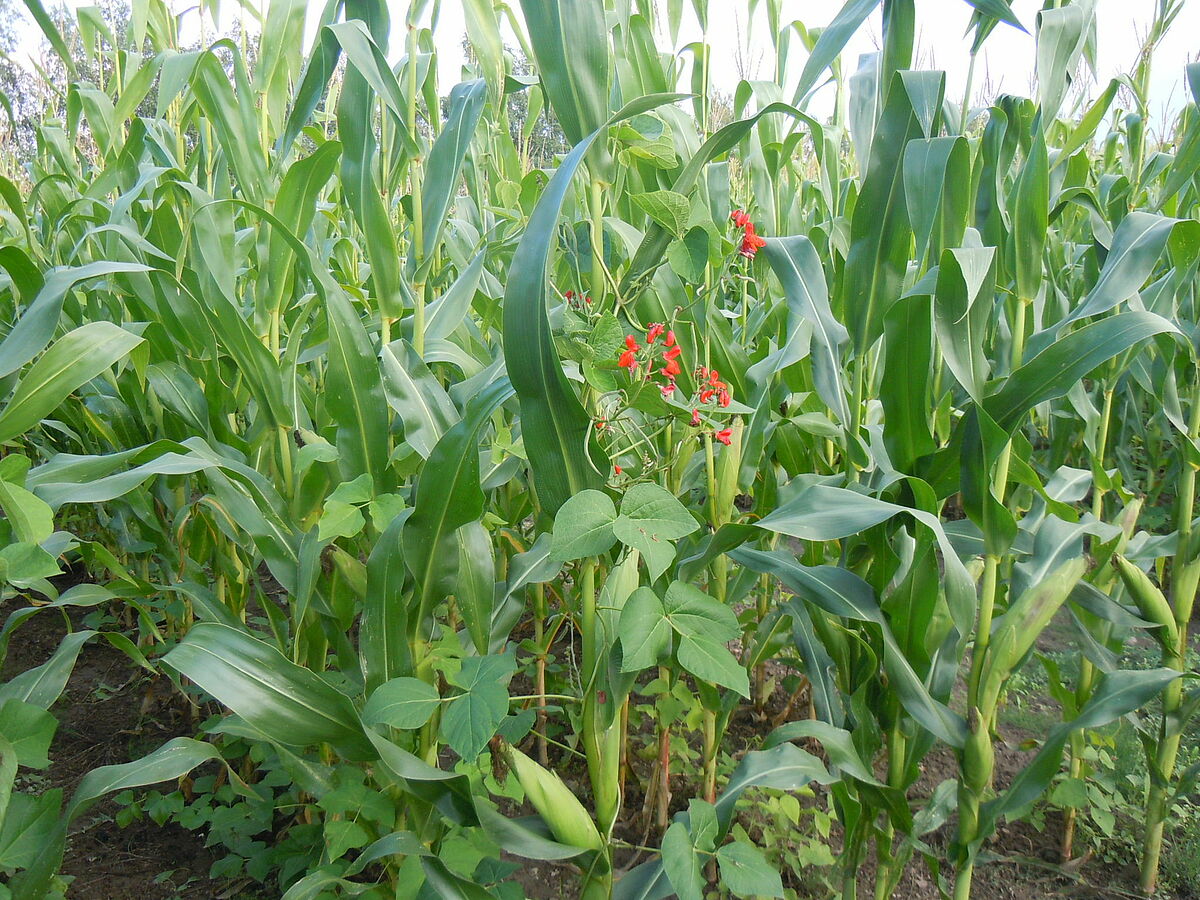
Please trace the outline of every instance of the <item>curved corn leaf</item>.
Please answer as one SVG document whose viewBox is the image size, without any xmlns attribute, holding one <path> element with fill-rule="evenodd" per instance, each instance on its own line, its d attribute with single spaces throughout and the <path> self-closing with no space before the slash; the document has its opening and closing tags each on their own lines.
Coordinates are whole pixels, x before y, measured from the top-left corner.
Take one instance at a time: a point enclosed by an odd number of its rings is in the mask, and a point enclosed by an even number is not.
<svg viewBox="0 0 1200 900">
<path fill-rule="evenodd" d="M 317 743 L 330 743 L 350 760 L 371 760 L 378 756 L 365 734 L 351 700 L 310 671 L 291 662 L 275 648 L 245 632 L 219 624 L 206 622 L 195 625 L 180 643 L 163 658 L 163 663 L 190 679 L 269 738 L 287 746 L 304 746 Z"/>
<path fill-rule="evenodd" d="M 0 415 L 0 442 L 7 442 L 29 430 L 50 414 L 75 390 L 109 368 L 129 354 L 144 339 L 111 323 L 100 321 L 80 326 L 57 340 L 24 374 Z"/>
</svg>

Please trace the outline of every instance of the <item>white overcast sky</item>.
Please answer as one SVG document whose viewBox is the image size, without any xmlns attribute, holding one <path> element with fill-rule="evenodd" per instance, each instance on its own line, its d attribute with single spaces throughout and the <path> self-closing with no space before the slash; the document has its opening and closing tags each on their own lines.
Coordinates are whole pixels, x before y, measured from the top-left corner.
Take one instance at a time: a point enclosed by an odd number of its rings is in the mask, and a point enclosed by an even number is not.
<svg viewBox="0 0 1200 900">
<path fill-rule="evenodd" d="M 964 35 L 972 9 L 962 0 L 917 0 L 918 32 L 917 66 L 946 70 L 948 96 L 956 101 L 962 97 L 968 65 L 969 37 Z M 990 96 L 1002 92 L 1031 96 L 1034 61 L 1034 19 L 1042 0 L 1015 0 L 1010 4 L 1030 34 L 1002 24 L 989 37 L 976 69 L 975 91 Z M 751 66 L 751 75 L 770 78 L 772 65 L 763 4 L 759 4 L 759 17 L 752 23 L 746 22 L 746 3 L 717 0 L 709 3 L 714 86 L 731 93 L 738 80 L 738 47 L 745 47 L 749 34 L 749 54 L 740 54 Z M 1185 0 L 1184 8 L 1154 58 L 1151 83 L 1151 120 L 1162 126 L 1167 115 L 1188 101 L 1183 76 L 1186 63 L 1200 59 L 1200 0 Z M 1113 75 L 1130 71 L 1159 0 L 1097 0 L 1098 38 L 1097 81 L 1102 88 Z M 442 0 L 435 35 L 439 49 L 439 82 L 443 93 L 459 80 L 462 61 L 461 43 L 465 30 L 461 5 L 457 0 Z M 842 6 L 842 0 L 783 0 L 782 23 L 799 19 L 809 27 L 825 26 Z M 844 65 L 853 72 L 859 54 L 878 49 L 881 18 L 877 10 L 846 48 Z M 701 33 L 688 4 L 684 4 L 684 20 L 679 39 L 679 48 L 699 38 Z M 197 11 L 191 0 L 175 0 L 176 9 L 192 8 L 185 18 L 184 32 L 197 33 Z M 833 90 L 828 88 L 809 105 L 818 116 L 829 112 Z M 395 37 L 389 55 L 395 60 L 403 50 L 402 27 L 394 22 Z M 222 26 L 227 26 L 237 12 L 237 3 L 226 0 L 222 5 Z M 27 46 L 18 51 L 35 51 L 40 40 L 34 26 L 29 25 Z M 324 1 L 310 0 L 309 37 Z M 794 42 L 792 80 L 803 63 L 804 53 Z M 658 45 L 664 49 L 670 41 L 664 27 Z M 71 7 L 87 6 L 90 0 L 67 0 Z M 398 21 L 402 14 L 397 3 L 394 18 Z M 518 0 L 509 0 L 513 7 L 519 9 Z"/>
</svg>

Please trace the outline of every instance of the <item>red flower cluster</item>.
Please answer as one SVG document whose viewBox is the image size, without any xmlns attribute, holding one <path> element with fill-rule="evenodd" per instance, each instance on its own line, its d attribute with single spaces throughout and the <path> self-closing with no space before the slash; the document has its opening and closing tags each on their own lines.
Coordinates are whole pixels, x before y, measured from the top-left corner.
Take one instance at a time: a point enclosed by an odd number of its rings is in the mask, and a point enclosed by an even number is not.
<svg viewBox="0 0 1200 900">
<path fill-rule="evenodd" d="M 714 402 L 721 408 L 726 408 L 730 405 L 732 398 L 727 386 L 719 377 L 719 371 L 699 366 L 695 373 L 700 385 L 699 390 L 699 403 L 704 404 L 710 404 Z M 712 433 L 715 439 L 726 445 L 731 443 L 732 430 L 727 428 Z M 699 408 L 694 408 L 691 423 L 692 427 L 698 427 L 701 423 Z"/>
<path fill-rule="evenodd" d="M 701 383 L 699 399 L 701 403 L 709 403 L 715 398 L 721 408 L 726 408 L 730 405 L 731 397 L 726 384 L 719 379 L 719 374 L 718 370 L 701 367 L 696 372 L 696 376 Z"/>
<path fill-rule="evenodd" d="M 625 343 L 626 348 L 619 357 L 618 366 L 630 369 L 631 374 L 636 373 L 638 366 L 638 355 L 643 349 L 649 352 L 651 357 L 647 362 L 649 374 L 653 376 L 655 363 L 653 346 L 659 338 L 663 337 L 663 350 L 658 361 L 664 363 L 657 373 L 665 379 L 660 388 L 664 396 L 672 394 L 676 388 L 675 377 L 682 372 L 678 359 L 682 351 L 677 344 L 674 332 L 661 323 L 652 323 L 646 333 L 646 343 L 644 349 L 632 334 L 626 336 Z"/>
<path fill-rule="evenodd" d="M 748 259 L 753 259 L 759 249 L 765 245 L 765 239 L 757 234 L 753 223 L 745 212 L 741 210 L 734 210 L 730 217 L 735 227 L 742 229 L 743 234 L 739 251 L 740 255 Z"/>
</svg>

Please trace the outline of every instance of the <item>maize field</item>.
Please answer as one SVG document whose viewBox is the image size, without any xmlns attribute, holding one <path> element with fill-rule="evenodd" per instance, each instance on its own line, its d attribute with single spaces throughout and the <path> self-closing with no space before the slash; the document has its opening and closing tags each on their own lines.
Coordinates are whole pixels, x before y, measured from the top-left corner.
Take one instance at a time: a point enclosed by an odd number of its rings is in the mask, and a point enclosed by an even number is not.
<svg viewBox="0 0 1200 900">
<path fill-rule="evenodd" d="M 1097 21 L 1115 7 L 1086 0 L 961 0 L 971 26 L 951 53 L 971 62 L 964 94 L 918 52 L 930 0 L 832 0 L 822 28 L 799 21 L 814 4 L 734 2 L 767 75 L 718 86 L 711 37 L 725 14 L 707 0 L 267 0 L 235 10 L 253 29 L 217 32 L 218 4 L 135 0 L 118 26 L 105 9 L 22 3 L 36 43 L 36 111 L 0 92 L 0 661 L 0 898 L 122 898 L 106 874 L 84 879 L 79 847 L 97 821 L 178 829 L 213 855 L 212 882 L 173 894 L 148 885 L 129 896 L 395 900 L 807 898 L 1192 897 L 1200 880 L 1200 671 L 1191 632 L 1200 577 L 1200 277 L 1200 62 L 1176 72 L 1186 93 L 1164 117 L 1150 94 L 1152 63 L 1189 0 L 1148 0 L 1133 67 L 1096 80 Z M 61 779 L 75 709 L 124 692 L 136 722 L 101 764 Z M 980 93 L 975 64 L 992 38 L 1011 31 L 1034 49 L 1028 96 Z M 103 657 L 126 682 L 110 691 L 84 664 Z M 444 84 L 439 63 L 462 39 L 461 78 Z M 462 16 L 466 37 L 434 29 L 443 6 Z M 846 47 L 873 28 L 878 48 L 856 60 Z"/>
</svg>

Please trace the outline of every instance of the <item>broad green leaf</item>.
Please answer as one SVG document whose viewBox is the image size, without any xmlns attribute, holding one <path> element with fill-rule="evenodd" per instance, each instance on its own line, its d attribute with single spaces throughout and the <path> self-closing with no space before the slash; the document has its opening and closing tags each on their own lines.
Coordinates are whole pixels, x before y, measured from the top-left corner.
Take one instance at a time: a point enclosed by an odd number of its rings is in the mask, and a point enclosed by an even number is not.
<svg viewBox="0 0 1200 900">
<path fill-rule="evenodd" d="M 509 699 L 507 685 L 515 669 L 514 658 L 510 654 L 501 656 L 469 657 L 463 660 L 461 670 L 449 680 L 463 692 L 447 705 L 441 720 L 441 732 L 450 747 L 465 760 L 473 761 L 482 753 L 508 711 Z"/>
<path fill-rule="evenodd" d="M 700 861 L 694 849 L 691 837 L 686 826 L 682 822 L 676 821 L 671 824 L 664 835 L 661 843 L 662 865 L 679 900 L 703 900 L 704 879 L 702 875 Z"/>
<path fill-rule="evenodd" d="M 677 653 L 680 665 L 686 670 L 702 680 L 729 688 L 747 699 L 750 695 L 749 679 L 746 670 L 737 660 L 726 646 L 709 637 L 703 635 L 681 636 Z"/>
<path fill-rule="evenodd" d="M 365 524 L 365 518 L 358 507 L 342 501 L 331 499 L 325 503 L 318 525 L 318 539 L 324 543 L 339 537 L 353 537 L 360 533 Z"/>
<path fill-rule="evenodd" d="M 630 198 L 654 221 L 674 237 L 681 235 L 689 217 L 690 205 L 688 199 L 683 195 L 670 190 L 659 190 L 657 191 L 635 194 Z"/>
<path fill-rule="evenodd" d="M 436 688 L 420 679 L 409 677 L 401 677 L 387 681 L 372 692 L 363 709 L 363 722 L 368 725 L 380 724 L 399 729 L 416 729 L 427 723 L 441 702 Z"/>
<path fill-rule="evenodd" d="M 655 665 L 670 645 L 672 628 L 667 619 L 662 602 L 651 588 L 639 587 L 630 595 L 621 611 L 618 630 L 622 649 L 621 671 L 626 672 L 640 671 Z"/>
<path fill-rule="evenodd" d="M 623 543 L 638 550 L 645 559 L 652 580 L 656 580 L 666 569 L 674 557 L 673 542 L 697 530 L 699 526 L 675 496 L 660 486 L 652 483 L 639 483 L 628 490 L 622 500 L 620 513 L 612 523 L 612 533 Z"/>
<path fill-rule="evenodd" d="M 730 608 L 691 585 L 680 581 L 674 581 L 667 588 L 662 601 L 664 613 L 673 629 L 684 637 L 706 637 L 722 643 L 734 640 L 740 633 L 737 617 Z"/>
<path fill-rule="evenodd" d="M 733 894 L 744 897 L 784 897 L 783 885 L 779 874 L 757 847 L 740 840 L 721 846 L 716 855 L 722 881 Z"/>
<path fill-rule="evenodd" d="M 606 552 L 616 540 L 613 527 L 617 517 L 616 507 L 606 493 L 596 490 L 584 490 L 567 500 L 559 509 L 555 517 L 550 553 L 554 559 L 566 561 L 597 556 Z"/>
<path fill-rule="evenodd" d="M 18 764 L 29 768 L 46 768 L 50 763 L 47 754 L 58 725 L 57 719 L 45 709 L 18 699 L 9 699 L 0 704 L 0 737 L 6 738 Z M 4 764 L 0 761 L 0 773 Z"/>
</svg>

